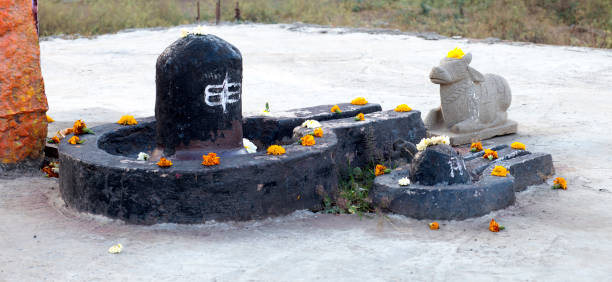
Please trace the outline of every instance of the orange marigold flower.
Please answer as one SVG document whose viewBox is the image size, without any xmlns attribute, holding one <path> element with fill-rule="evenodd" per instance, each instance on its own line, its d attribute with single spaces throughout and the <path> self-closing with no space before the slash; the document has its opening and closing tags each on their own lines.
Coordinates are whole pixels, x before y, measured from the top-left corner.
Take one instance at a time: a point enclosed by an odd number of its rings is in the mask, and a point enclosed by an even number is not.
<svg viewBox="0 0 612 282">
<path fill-rule="evenodd" d="M 322 129 L 323 128 L 316 128 L 313 133 L 314 136 L 317 137 L 323 137 L 323 133 L 324 133 Z"/>
<path fill-rule="evenodd" d="M 76 120 L 73 126 L 73 133 L 76 135 L 80 135 L 88 132 L 86 124 L 81 120 Z"/>
<path fill-rule="evenodd" d="M 556 189 L 561 189 L 566 190 L 567 188 L 567 182 L 564 178 L 560 177 L 558 177 L 554 179 L 553 184 L 554 184 L 553 188 Z"/>
<path fill-rule="evenodd" d="M 216 153 L 211 152 L 207 155 L 204 155 L 202 156 L 203 160 L 201 164 L 207 166 L 219 165 L 220 163 L 220 157 L 218 157 Z"/>
<path fill-rule="evenodd" d="M 504 226 L 500 226 L 493 218 L 490 222 L 489 226 L 489 230 L 492 232 L 499 232 L 500 230 L 504 230 L 505 228 Z"/>
<path fill-rule="evenodd" d="M 55 120 L 49 116 L 47 115 L 46 114 L 46 119 L 48 123 L 53 123 Z"/>
<path fill-rule="evenodd" d="M 359 113 L 356 117 L 355 115 L 355 120 L 358 121 L 364 121 L 365 119 L 364 115 L 363 113 Z"/>
<path fill-rule="evenodd" d="M 166 168 L 171 166 L 174 164 L 171 161 L 163 157 L 157 163 L 157 164 L 159 167 Z"/>
<path fill-rule="evenodd" d="M 125 125 L 135 125 L 139 123 L 135 120 L 134 116 L 130 115 L 125 115 L 121 117 L 119 121 L 117 121 L 118 124 Z"/>
<path fill-rule="evenodd" d="M 495 166 L 491 173 L 492 176 L 506 177 L 509 172 L 505 167 L 501 166 Z"/>
<path fill-rule="evenodd" d="M 397 106 L 394 110 L 396 112 L 408 112 L 412 110 L 407 104 L 401 104 Z"/>
<path fill-rule="evenodd" d="M 82 143 L 82 142 L 78 136 L 72 136 L 68 141 L 68 143 L 74 145 Z"/>
<path fill-rule="evenodd" d="M 439 228 L 439 223 L 437 222 L 433 222 L 429 223 L 429 228 L 432 230 L 438 230 Z"/>
<path fill-rule="evenodd" d="M 42 170 L 47 176 L 48 177 L 58 178 L 59 176 L 59 174 L 54 171 L 53 172 L 53 167 L 46 165 L 48 166 L 43 167 Z"/>
<path fill-rule="evenodd" d="M 50 143 L 52 143 L 56 144 L 60 143 L 60 141 L 59 137 L 55 136 L 54 136 L 50 139 Z"/>
<path fill-rule="evenodd" d="M 496 151 L 488 149 L 485 149 L 485 151 L 483 157 L 483 158 L 491 160 L 499 158 L 498 157 L 498 155 Z"/>
<path fill-rule="evenodd" d="M 378 164 L 375 168 L 375 176 L 379 176 L 387 173 L 391 171 L 386 167 L 383 165 Z"/>
<path fill-rule="evenodd" d="M 340 113 L 342 112 L 339 107 L 338 105 L 334 105 L 331 109 L 331 112 L 334 113 Z"/>
<path fill-rule="evenodd" d="M 511 144 L 511 148 L 521 150 L 526 150 L 526 146 L 522 143 L 518 142 L 515 142 Z"/>
<path fill-rule="evenodd" d="M 314 136 L 310 135 L 304 135 L 300 140 L 301 145 L 306 146 L 312 146 L 316 144 L 316 142 L 314 138 Z"/>
<path fill-rule="evenodd" d="M 479 141 L 480 142 L 471 143 L 470 150 L 472 152 L 479 152 L 483 150 L 483 147 L 481 142 Z"/>
<path fill-rule="evenodd" d="M 272 146 L 268 147 L 267 152 L 268 155 L 282 155 L 286 153 L 285 149 L 281 146 L 277 145 L 270 145 Z"/>
<path fill-rule="evenodd" d="M 359 97 L 354 99 L 351 101 L 351 104 L 356 105 L 363 105 L 368 104 L 368 101 L 363 97 Z"/>
</svg>

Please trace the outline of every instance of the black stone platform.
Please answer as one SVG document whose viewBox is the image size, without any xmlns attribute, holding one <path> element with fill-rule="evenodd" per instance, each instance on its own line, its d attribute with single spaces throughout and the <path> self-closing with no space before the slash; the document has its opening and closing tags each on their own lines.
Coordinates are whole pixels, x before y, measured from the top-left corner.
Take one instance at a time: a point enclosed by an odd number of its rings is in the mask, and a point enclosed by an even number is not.
<svg viewBox="0 0 612 282">
<path fill-rule="evenodd" d="M 200 160 L 175 161 L 171 168 L 159 168 L 155 163 L 135 160 L 139 152 L 151 152 L 155 147 L 155 136 L 156 122 L 154 118 L 140 119 L 136 126 L 125 126 L 109 124 L 93 128 L 95 135 L 81 135 L 82 145 L 70 145 L 63 141 L 60 145 L 60 192 L 67 205 L 78 210 L 125 220 L 130 223 L 149 224 L 164 222 L 185 223 L 199 223 L 211 220 L 246 220 L 286 214 L 299 209 L 321 210 L 324 196 L 331 196 L 337 192 L 340 164 L 347 163 L 347 154 L 358 160 L 366 128 L 371 128 L 375 134 L 380 136 L 374 144 L 386 151 L 396 139 L 420 140 L 424 136 L 425 130 L 418 111 L 408 113 L 380 112 L 369 114 L 366 122 L 354 123 L 353 116 L 360 112 L 376 111 L 381 106 L 374 104 L 362 106 L 345 106 L 345 115 L 327 113 L 332 105 L 298 110 L 287 118 L 276 117 L 263 119 L 287 128 L 291 125 L 299 125 L 306 119 L 329 120 L 322 122 L 325 129 L 324 138 L 316 138 L 316 146 L 305 147 L 295 143 L 284 145 L 287 151 L 283 156 L 265 155 L 267 146 L 259 148 L 257 153 L 221 158 L 221 165 L 210 167 L 201 166 Z M 283 134 L 288 130 L 276 128 L 276 138 L 266 140 L 272 144 L 291 139 L 292 127 L 288 136 Z M 259 133 L 263 123 L 248 123 L 261 117 L 246 117 L 244 129 Z M 251 139 L 255 142 L 264 143 L 257 139 Z"/>
<path fill-rule="evenodd" d="M 532 153 L 528 151 L 512 149 L 507 145 L 498 145 L 490 148 L 498 152 L 498 159 L 492 161 L 482 158 L 484 152 L 470 153 L 463 156 L 468 171 L 474 182 L 466 184 L 447 185 L 441 184 L 430 186 L 411 184 L 407 186 L 399 186 L 398 180 L 404 177 L 409 177 L 410 171 L 409 166 L 403 166 L 386 175 L 380 176 L 376 178 L 371 194 L 374 204 L 387 211 L 420 219 L 458 220 L 473 217 L 481 216 L 495 210 L 501 209 L 513 204 L 515 200 L 515 193 L 524 190 L 528 186 L 544 183 L 548 177 L 554 174 L 554 168 L 551 155 L 543 153 Z M 511 173 L 506 177 L 490 176 L 491 172 L 496 165 L 505 166 Z"/>
</svg>

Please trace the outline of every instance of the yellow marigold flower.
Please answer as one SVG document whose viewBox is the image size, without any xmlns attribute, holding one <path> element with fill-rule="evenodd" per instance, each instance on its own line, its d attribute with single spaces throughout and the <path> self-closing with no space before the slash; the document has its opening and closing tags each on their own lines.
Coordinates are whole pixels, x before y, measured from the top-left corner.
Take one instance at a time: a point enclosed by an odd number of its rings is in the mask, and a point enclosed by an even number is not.
<svg viewBox="0 0 612 282">
<path fill-rule="evenodd" d="M 386 167 L 383 165 L 378 164 L 375 168 L 375 176 L 379 176 L 390 172 L 390 170 Z"/>
<path fill-rule="evenodd" d="M 122 244 L 119 243 L 119 244 L 113 246 L 109 248 L 108 252 L 112 254 L 117 254 L 121 252 L 123 248 Z"/>
<path fill-rule="evenodd" d="M 470 150 L 472 152 L 479 152 L 483 150 L 483 146 L 482 146 L 481 142 L 474 142 L 476 143 L 471 143 Z"/>
<path fill-rule="evenodd" d="M 566 190 L 567 188 L 567 183 L 565 179 L 561 177 L 558 177 L 554 179 L 553 184 L 554 184 L 553 188 L 556 189 L 561 189 Z"/>
<path fill-rule="evenodd" d="M 218 157 L 216 153 L 211 152 L 207 155 L 204 155 L 202 156 L 203 160 L 201 164 L 206 166 L 210 166 L 219 165 L 220 163 L 220 157 Z"/>
<path fill-rule="evenodd" d="M 317 137 L 323 137 L 323 133 L 324 133 L 322 129 L 323 128 L 316 128 L 313 133 L 314 136 Z"/>
<path fill-rule="evenodd" d="M 68 141 L 68 143 L 73 145 L 80 144 L 81 142 L 79 137 L 78 136 L 75 136 L 71 137 Z"/>
<path fill-rule="evenodd" d="M 339 107 L 338 105 L 334 105 L 331 109 L 331 112 L 334 113 L 340 113 L 342 112 Z"/>
<path fill-rule="evenodd" d="M 74 122 L 73 128 L 73 132 L 75 135 L 79 135 L 85 133 L 86 124 L 82 120 L 78 120 Z"/>
<path fill-rule="evenodd" d="M 526 146 L 522 143 L 518 142 L 515 142 L 511 144 L 511 148 L 521 150 L 526 150 Z"/>
<path fill-rule="evenodd" d="M 55 120 L 48 115 L 46 115 L 46 119 L 48 123 L 53 123 Z"/>
<path fill-rule="evenodd" d="M 505 167 L 501 166 L 495 166 L 491 173 L 492 176 L 506 177 L 509 172 Z"/>
<path fill-rule="evenodd" d="M 117 121 L 118 124 L 125 125 L 135 125 L 139 123 L 135 120 L 134 116 L 130 115 L 125 115 L 121 117 L 119 121 Z"/>
<path fill-rule="evenodd" d="M 489 226 L 489 230 L 492 232 L 500 232 L 498 231 L 502 230 L 506 228 L 504 226 L 500 226 L 493 218 L 490 222 Z"/>
<path fill-rule="evenodd" d="M 401 104 L 397 106 L 394 110 L 396 112 L 408 112 L 412 110 L 407 104 Z"/>
<path fill-rule="evenodd" d="M 165 168 L 172 166 L 174 164 L 171 161 L 163 157 L 162 157 L 158 163 L 156 164 L 160 167 Z"/>
<path fill-rule="evenodd" d="M 491 160 L 499 158 L 498 157 L 498 155 L 496 151 L 488 149 L 485 149 L 485 154 L 484 152 L 483 158 Z"/>
<path fill-rule="evenodd" d="M 314 138 L 314 136 L 310 135 L 306 135 L 302 137 L 300 141 L 302 146 L 312 146 L 316 144 L 316 142 Z"/>
<path fill-rule="evenodd" d="M 354 99 L 351 101 L 351 104 L 356 105 L 364 105 L 368 103 L 368 101 L 363 97 L 359 97 Z"/>
<path fill-rule="evenodd" d="M 429 228 L 432 230 L 438 230 L 439 228 L 439 223 L 437 222 L 433 222 L 429 223 Z"/>
<path fill-rule="evenodd" d="M 270 145 L 272 146 L 268 147 L 267 152 L 268 155 L 282 155 L 286 153 L 285 149 L 281 146 L 277 145 Z"/>
<path fill-rule="evenodd" d="M 448 52 L 447 57 L 449 58 L 462 59 L 465 54 L 464 53 L 460 48 L 456 47 L 456 48 Z"/>
<path fill-rule="evenodd" d="M 355 115 L 355 120 L 358 121 L 364 121 L 365 119 L 364 115 L 363 113 L 359 113 L 356 117 Z"/>
</svg>

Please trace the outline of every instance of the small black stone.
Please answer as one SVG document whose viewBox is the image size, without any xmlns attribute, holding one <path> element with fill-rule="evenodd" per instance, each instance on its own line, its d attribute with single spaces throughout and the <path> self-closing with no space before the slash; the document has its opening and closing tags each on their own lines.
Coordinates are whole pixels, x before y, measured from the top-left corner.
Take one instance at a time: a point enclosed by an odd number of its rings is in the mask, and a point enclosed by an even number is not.
<svg viewBox="0 0 612 282">
<path fill-rule="evenodd" d="M 410 179 L 414 183 L 431 186 L 438 184 L 462 184 L 471 183 L 471 178 L 466 168 L 463 158 L 449 145 L 438 145 L 434 146 L 429 146 L 426 150 L 419 152 L 413 161 L 411 167 Z"/>
</svg>

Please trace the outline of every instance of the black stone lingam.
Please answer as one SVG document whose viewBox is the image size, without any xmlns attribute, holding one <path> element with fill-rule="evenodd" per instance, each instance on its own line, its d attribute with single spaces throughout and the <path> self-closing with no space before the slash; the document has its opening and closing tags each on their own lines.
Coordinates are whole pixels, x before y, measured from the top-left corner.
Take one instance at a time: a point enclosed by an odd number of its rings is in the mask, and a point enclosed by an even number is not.
<svg viewBox="0 0 612 282">
<path fill-rule="evenodd" d="M 241 102 L 242 62 L 241 54 L 236 47 L 214 35 L 195 35 L 191 34 L 178 40 L 169 46 L 158 58 L 156 68 L 156 95 L 155 116 L 157 121 L 156 130 L 156 149 L 153 155 L 154 159 L 163 155 L 177 159 L 197 159 L 209 152 L 225 155 L 243 152 L 242 137 L 242 106 Z"/>
</svg>

